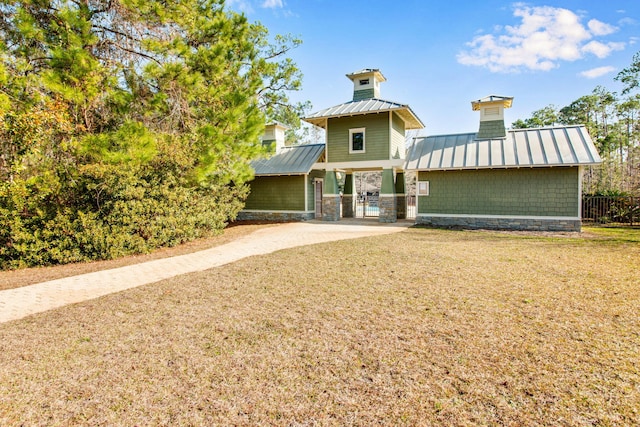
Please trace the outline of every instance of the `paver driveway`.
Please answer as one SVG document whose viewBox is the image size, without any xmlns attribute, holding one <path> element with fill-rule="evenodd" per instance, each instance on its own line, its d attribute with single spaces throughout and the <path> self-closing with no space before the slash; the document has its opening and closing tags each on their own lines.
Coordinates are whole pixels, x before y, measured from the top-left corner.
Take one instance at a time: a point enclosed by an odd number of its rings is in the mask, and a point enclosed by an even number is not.
<svg viewBox="0 0 640 427">
<path fill-rule="evenodd" d="M 133 265 L 54 280 L 18 288 L 0 291 L 0 323 L 18 319 L 37 313 L 151 283 L 183 274 L 214 268 L 250 256 L 270 253 L 283 249 L 318 243 L 399 232 L 412 225 L 411 221 L 400 221 L 389 225 L 371 221 L 344 220 L 336 223 L 330 223 L 315 221 L 282 224 L 262 229 L 226 244 L 190 254 L 155 260 Z"/>
</svg>

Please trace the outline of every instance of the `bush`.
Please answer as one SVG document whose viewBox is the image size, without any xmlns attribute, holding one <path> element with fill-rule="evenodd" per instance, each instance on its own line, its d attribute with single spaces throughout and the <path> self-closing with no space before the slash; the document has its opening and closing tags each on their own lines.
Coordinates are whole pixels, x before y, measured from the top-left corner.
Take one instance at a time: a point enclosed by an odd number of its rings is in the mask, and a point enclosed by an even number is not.
<svg viewBox="0 0 640 427">
<path fill-rule="evenodd" d="M 163 246 L 172 246 L 218 232 L 223 229 L 227 222 L 234 219 L 241 208 L 247 193 L 246 187 L 223 186 L 206 188 L 175 185 L 174 179 L 136 179 L 133 173 L 111 170 L 107 181 L 102 181 L 99 191 L 95 173 L 86 170 L 76 183 L 85 191 L 69 192 L 62 188 L 60 194 L 52 194 L 50 186 L 30 185 L 22 180 L 3 185 L 0 190 L 0 268 L 4 269 L 57 264 L 114 258 L 132 254 L 144 253 Z M 74 196 L 84 194 L 84 199 Z"/>
</svg>

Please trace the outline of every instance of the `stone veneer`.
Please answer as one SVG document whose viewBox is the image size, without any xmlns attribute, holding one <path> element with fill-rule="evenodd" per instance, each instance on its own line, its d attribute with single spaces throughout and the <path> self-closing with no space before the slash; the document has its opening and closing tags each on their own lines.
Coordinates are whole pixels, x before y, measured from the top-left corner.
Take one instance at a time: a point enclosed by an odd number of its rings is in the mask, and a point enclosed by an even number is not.
<svg viewBox="0 0 640 427">
<path fill-rule="evenodd" d="M 341 204 L 339 195 L 324 195 L 322 201 L 322 217 L 323 221 L 339 221 L 340 217 L 340 206 Z"/>
<path fill-rule="evenodd" d="M 406 196 L 404 195 L 396 195 L 396 203 L 397 219 L 406 219 L 407 215 L 406 208 Z"/>
<path fill-rule="evenodd" d="M 342 216 L 345 218 L 353 218 L 354 216 L 353 203 L 353 196 L 354 195 L 346 194 L 342 196 Z"/>
<path fill-rule="evenodd" d="M 416 224 L 421 225 L 430 225 L 438 227 L 458 227 L 474 229 L 493 229 L 512 230 L 535 231 L 548 231 L 581 232 L 581 221 L 569 219 L 542 219 L 486 217 L 488 218 L 468 217 L 454 217 L 438 216 L 418 215 L 416 219 Z"/>
<path fill-rule="evenodd" d="M 279 212 L 257 211 L 241 211 L 238 215 L 236 221 L 272 221 L 276 222 L 295 221 L 307 221 L 315 218 L 314 212 Z"/>
<path fill-rule="evenodd" d="M 379 206 L 379 222 L 386 223 L 393 223 L 397 221 L 396 199 L 395 195 L 389 196 L 385 196 L 381 195 L 378 202 Z"/>
</svg>

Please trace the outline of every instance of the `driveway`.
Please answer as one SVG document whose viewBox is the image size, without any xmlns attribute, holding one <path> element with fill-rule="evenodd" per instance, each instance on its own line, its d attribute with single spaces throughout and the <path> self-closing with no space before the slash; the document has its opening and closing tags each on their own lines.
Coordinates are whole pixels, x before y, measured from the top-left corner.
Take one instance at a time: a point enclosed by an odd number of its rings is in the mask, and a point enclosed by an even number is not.
<svg viewBox="0 0 640 427">
<path fill-rule="evenodd" d="M 0 291 L 0 323 L 18 319 L 37 313 L 76 303 L 184 274 L 205 270 L 227 264 L 246 257 L 271 253 L 279 250 L 318 243 L 394 233 L 399 232 L 413 225 L 413 221 L 400 221 L 396 223 L 384 224 L 368 220 L 343 220 L 336 223 L 315 221 L 288 223 L 262 229 L 226 244 L 190 254 L 155 260 L 133 265 L 54 280 L 18 288 Z"/>
</svg>

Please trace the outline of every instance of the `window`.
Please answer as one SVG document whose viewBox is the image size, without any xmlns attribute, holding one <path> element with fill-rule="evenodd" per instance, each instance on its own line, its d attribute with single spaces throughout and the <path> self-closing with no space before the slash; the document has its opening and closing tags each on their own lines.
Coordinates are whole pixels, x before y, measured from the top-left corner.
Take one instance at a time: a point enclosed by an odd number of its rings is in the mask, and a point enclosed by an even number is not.
<svg viewBox="0 0 640 427">
<path fill-rule="evenodd" d="M 355 128 L 349 130 L 349 153 L 365 153 L 365 128 Z"/>
<path fill-rule="evenodd" d="M 370 80 L 368 78 L 366 79 L 361 79 L 359 80 L 359 84 L 360 86 L 369 85 Z"/>
<path fill-rule="evenodd" d="M 418 181 L 417 186 L 417 194 L 420 196 L 428 196 L 429 194 L 429 181 Z"/>
</svg>

